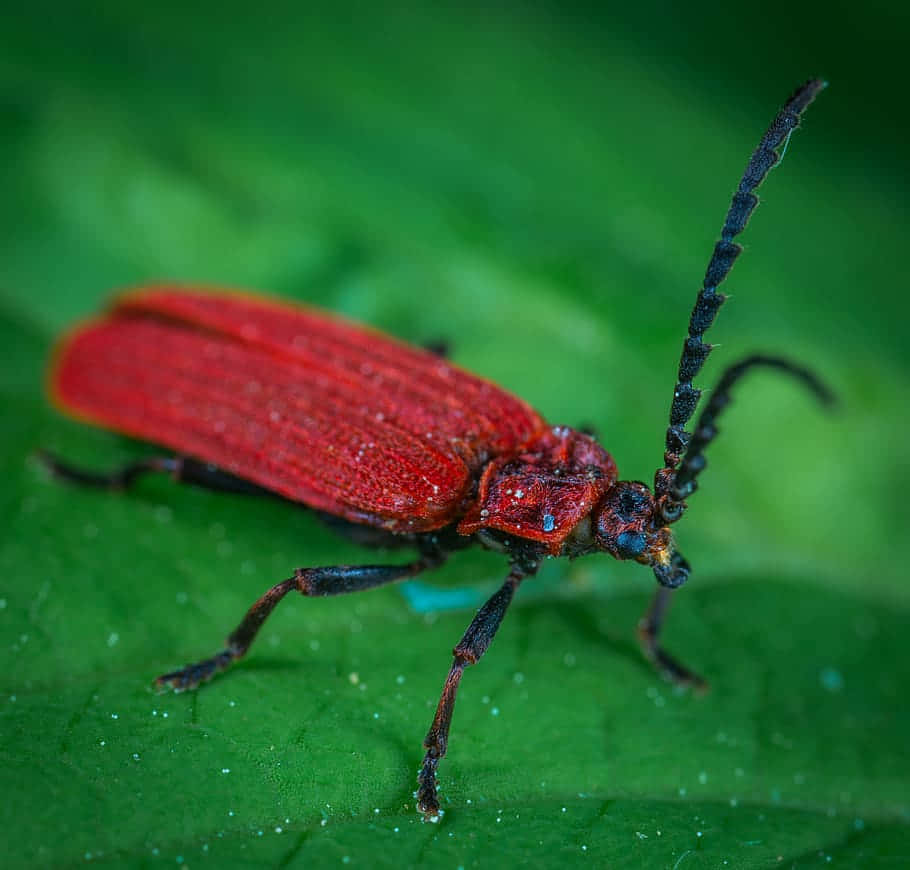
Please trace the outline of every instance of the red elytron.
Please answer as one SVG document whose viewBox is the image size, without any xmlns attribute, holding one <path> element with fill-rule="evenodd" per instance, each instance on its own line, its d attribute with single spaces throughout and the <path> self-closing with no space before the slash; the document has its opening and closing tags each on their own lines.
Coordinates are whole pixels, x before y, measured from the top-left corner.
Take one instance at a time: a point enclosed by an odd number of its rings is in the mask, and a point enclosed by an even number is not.
<svg viewBox="0 0 910 870">
<path fill-rule="evenodd" d="M 134 292 L 119 299 L 108 317 L 86 326 L 64 341 L 52 386 L 59 403 L 93 421 L 199 458 L 283 496 L 355 522 L 366 522 L 394 532 L 427 532 L 449 524 L 470 497 L 474 476 L 494 456 L 514 451 L 543 429 L 545 424 L 526 404 L 430 353 L 315 310 L 292 307 L 247 296 L 163 287 Z"/>
<path fill-rule="evenodd" d="M 459 643 L 425 746 L 426 752 L 419 776 L 418 808 L 429 821 L 439 819 L 435 771 L 446 750 L 456 691 L 465 667 L 475 663 L 487 649 L 521 580 L 535 573 L 542 557 L 603 552 L 651 566 L 659 583 L 657 597 L 639 627 L 644 653 L 673 681 L 699 685 L 700 679 L 661 649 L 657 640 L 670 590 L 687 580 L 690 567 L 676 549 L 669 526 L 681 517 L 733 385 L 746 370 L 763 364 L 796 376 L 825 401 L 831 395 L 810 371 L 777 357 L 752 356 L 726 370 L 691 435 L 685 429 L 701 393 L 691 385 L 712 347 L 701 340 L 725 297 L 716 292 L 741 249 L 732 239 L 743 230 L 758 200 L 753 192 L 779 158 L 778 152 L 823 84 L 815 79 L 796 91 L 775 120 L 752 157 L 733 200 L 691 316 L 670 413 L 663 467 L 656 473 L 653 493 L 643 482 L 619 481 L 613 458 L 589 436 L 567 427 L 552 427 L 524 402 L 436 355 L 323 312 L 243 295 L 171 286 L 144 288 L 121 297 L 107 314 L 75 331 L 62 341 L 51 376 L 53 398 L 64 410 L 88 421 L 170 448 L 177 455 L 140 460 L 112 474 L 87 473 L 45 455 L 48 465 L 63 477 L 92 486 L 123 487 L 144 472 L 169 472 L 178 479 L 218 489 L 254 493 L 269 492 L 317 510 L 334 526 L 369 544 L 411 544 L 420 555 L 408 564 L 300 569 L 259 598 L 217 655 L 158 678 L 158 686 L 192 689 L 244 654 L 270 611 L 290 590 L 313 596 L 352 592 L 409 577 L 440 564 L 453 551 L 474 543 L 507 553 L 512 568 L 504 584 L 479 611 Z"/>
</svg>

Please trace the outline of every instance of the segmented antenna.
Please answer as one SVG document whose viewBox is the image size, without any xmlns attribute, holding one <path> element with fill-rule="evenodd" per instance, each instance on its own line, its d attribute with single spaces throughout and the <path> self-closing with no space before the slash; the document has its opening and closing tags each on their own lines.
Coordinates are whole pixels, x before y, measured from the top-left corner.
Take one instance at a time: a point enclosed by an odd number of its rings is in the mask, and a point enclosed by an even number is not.
<svg viewBox="0 0 910 870">
<path fill-rule="evenodd" d="M 706 466 L 705 450 L 718 434 L 716 422 L 719 415 L 731 400 L 731 388 L 746 372 L 755 367 L 773 368 L 791 375 L 805 384 L 823 404 L 830 405 L 834 400 L 834 395 L 826 385 L 809 369 L 783 358 L 763 355 L 753 355 L 734 364 L 726 369 L 701 413 L 696 426 L 690 438 L 686 452 L 674 477 L 669 493 L 671 499 L 680 503 L 697 489 L 696 478 Z"/>
<path fill-rule="evenodd" d="M 781 146 L 785 147 L 802 114 L 826 84 L 822 79 L 812 79 L 796 90 L 775 118 L 752 155 L 733 198 L 690 317 L 688 335 L 683 344 L 665 444 L 664 465 L 655 475 L 655 492 L 657 496 L 672 495 L 674 472 L 691 438 L 685 427 L 696 409 L 701 393 L 692 383 L 713 348 L 701 340 L 711 325 L 726 297 L 716 289 L 725 279 L 742 249 L 733 239 L 743 231 L 759 200 L 754 191 L 782 156 Z"/>
</svg>

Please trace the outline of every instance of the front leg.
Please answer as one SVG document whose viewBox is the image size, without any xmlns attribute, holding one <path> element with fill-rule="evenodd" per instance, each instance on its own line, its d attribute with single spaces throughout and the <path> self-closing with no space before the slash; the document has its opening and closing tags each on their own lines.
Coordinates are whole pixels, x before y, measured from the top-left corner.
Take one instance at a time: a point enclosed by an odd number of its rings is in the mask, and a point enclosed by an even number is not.
<svg viewBox="0 0 910 870">
<path fill-rule="evenodd" d="M 652 603 L 641 619 L 638 628 L 639 640 L 643 654 L 655 667 L 663 677 L 680 687 L 691 687 L 698 691 L 703 692 L 707 690 L 709 684 L 703 678 L 682 664 L 674 657 L 665 651 L 660 643 L 659 637 L 673 590 L 665 586 L 658 586 Z"/>
<path fill-rule="evenodd" d="M 436 781 L 436 772 L 439 762 L 446 754 L 450 727 L 457 689 L 465 667 L 477 663 L 489 646 L 521 581 L 526 575 L 523 570 L 515 566 L 503 585 L 480 609 L 459 643 L 453 651 L 454 661 L 445 682 L 433 722 L 423 744 L 426 752 L 418 777 L 417 811 L 423 813 L 425 821 L 437 822 L 442 813 L 439 806 Z"/>
</svg>

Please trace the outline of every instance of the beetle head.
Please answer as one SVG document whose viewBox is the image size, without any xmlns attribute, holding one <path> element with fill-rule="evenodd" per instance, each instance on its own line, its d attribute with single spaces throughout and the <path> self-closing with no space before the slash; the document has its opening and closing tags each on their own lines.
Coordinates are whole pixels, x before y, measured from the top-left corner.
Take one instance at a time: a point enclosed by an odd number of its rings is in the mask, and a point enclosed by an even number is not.
<svg viewBox="0 0 910 870">
<path fill-rule="evenodd" d="M 594 512 L 596 546 L 619 559 L 632 559 L 651 566 L 659 583 L 671 587 L 679 586 L 689 577 L 689 566 L 685 559 L 677 552 L 671 531 L 661 520 L 654 496 L 645 484 L 637 481 L 618 481 L 607 493 Z"/>
</svg>

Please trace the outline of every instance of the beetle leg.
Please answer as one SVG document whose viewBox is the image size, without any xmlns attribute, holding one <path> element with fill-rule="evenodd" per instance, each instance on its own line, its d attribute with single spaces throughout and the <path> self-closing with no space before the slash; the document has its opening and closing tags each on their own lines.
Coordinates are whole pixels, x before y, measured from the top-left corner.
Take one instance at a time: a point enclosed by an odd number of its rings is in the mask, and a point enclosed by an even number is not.
<svg viewBox="0 0 910 870">
<path fill-rule="evenodd" d="M 451 347 L 449 341 L 442 339 L 426 342 L 422 345 L 423 349 L 443 359 L 448 359 L 451 354 Z"/>
<path fill-rule="evenodd" d="M 709 685 L 703 678 L 683 665 L 663 649 L 659 641 L 659 636 L 671 598 L 672 589 L 664 586 L 658 586 L 651 604 L 639 623 L 638 630 L 639 640 L 643 654 L 665 678 L 679 686 L 690 686 L 699 691 L 706 691 Z"/>
<path fill-rule="evenodd" d="M 158 677 L 154 682 L 158 689 L 170 688 L 176 691 L 190 690 L 209 680 L 247 652 L 261 626 L 278 603 L 290 592 L 296 590 L 305 596 L 318 597 L 344 594 L 368 589 L 413 576 L 439 565 L 445 560 L 445 554 L 431 553 L 412 562 L 401 565 L 337 566 L 297 569 L 294 576 L 274 586 L 254 603 L 238 626 L 227 639 L 225 649 L 211 657 Z"/>
<path fill-rule="evenodd" d="M 140 477 L 149 473 L 162 473 L 171 475 L 175 480 L 215 491 L 280 497 L 274 493 L 222 470 L 216 466 L 183 456 L 158 456 L 141 459 L 128 463 L 110 473 L 99 473 L 68 464 L 47 451 L 38 451 L 38 458 L 55 476 L 76 484 L 98 488 L 117 490 L 127 489 Z"/>
<path fill-rule="evenodd" d="M 446 754 L 450 727 L 457 689 L 466 666 L 476 664 L 489 646 L 501 622 L 518 586 L 525 575 L 521 568 L 515 567 L 501 587 L 479 610 L 460 641 L 453 651 L 454 661 L 446 679 L 434 719 L 423 744 L 426 751 L 418 777 L 417 810 L 423 814 L 426 821 L 437 822 L 441 813 L 437 796 L 436 773 L 439 762 Z"/>
<path fill-rule="evenodd" d="M 39 450 L 36 457 L 54 476 L 75 484 L 97 488 L 120 490 L 128 488 L 137 478 L 147 473 L 173 473 L 176 459 L 171 457 L 151 457 L 128 463 L 112 472 L 106 473 L 99 473 L 68 464 L 48 451 Z"/>
</svg>

